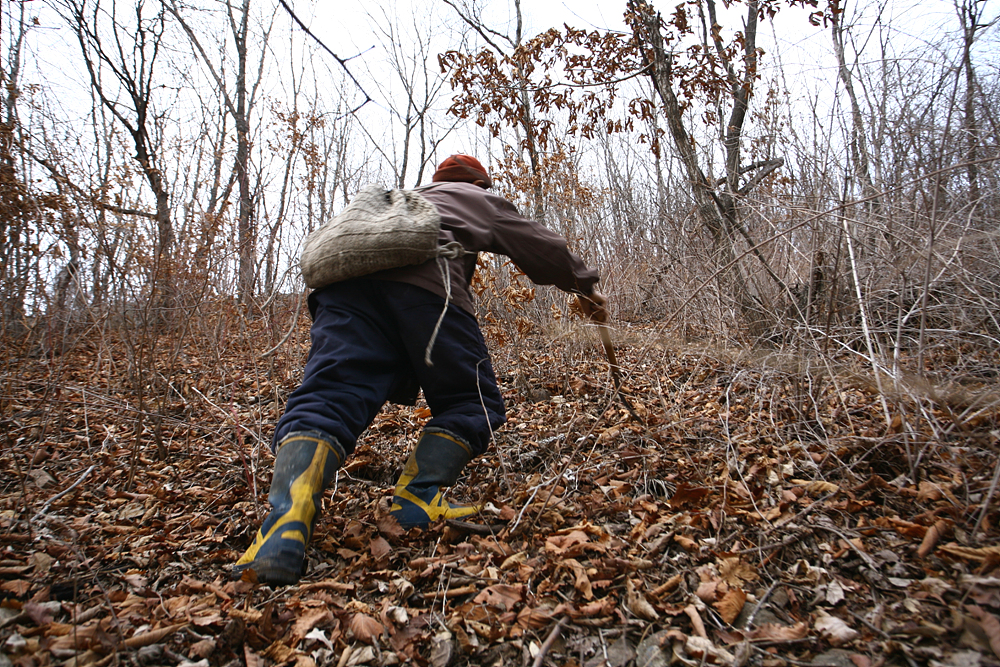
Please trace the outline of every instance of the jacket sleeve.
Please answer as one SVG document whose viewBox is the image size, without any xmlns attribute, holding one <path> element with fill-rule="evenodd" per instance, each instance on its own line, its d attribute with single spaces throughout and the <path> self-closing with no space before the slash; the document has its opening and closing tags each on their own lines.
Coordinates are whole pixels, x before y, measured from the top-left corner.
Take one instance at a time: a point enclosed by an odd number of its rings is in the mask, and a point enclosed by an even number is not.
<svg viewBox="0 0 1000 667">
<path fill-rule="evenodd" d="M 560 235 L 531 220 L 520 215 L 514 205 L 501 197 L 492 194 L 490 199 L 496 212 L 493 223 L 489 251 L 507 256 L 536 284 L 553 285 L 566 292 L 586 295 L 591 293 L 600 277 L 597 271 L 588 267 L 580 257 L 569 250 L 565 239 Z"/>
</svg>

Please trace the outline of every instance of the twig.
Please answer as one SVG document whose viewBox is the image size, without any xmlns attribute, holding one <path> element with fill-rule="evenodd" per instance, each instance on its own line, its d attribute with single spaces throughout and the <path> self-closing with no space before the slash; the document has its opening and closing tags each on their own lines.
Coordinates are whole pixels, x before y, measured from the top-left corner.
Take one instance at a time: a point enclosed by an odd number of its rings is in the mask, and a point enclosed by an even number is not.
<svg viewBox="0 0 1000 667">
<path fill-rule="evenodd" d="M 568 621 L 568 617 L 563 616 L 552 630 L 540 648 L 538 654 L 533 663 L 533 667 L 541 667 L 548 652 L 560 634 L 562 629 Z"/>
<path fill-rule="evenodd" d="M 814 527 L 833 533 L 843 539 L 846 546 L 857 554 L 873 572 L 878 573 L 878 565 L 870 556 L 859 549 L 844 532 L 829 524 L 821 522 L 816 522 Z"/>
<path fill-rule="evenodd" d="M 32 517 L 31 522 L 33 523 L 46 513 L 50 506 L 56 501 L 65 496 L 80 485 L 90 474 L 97 466 L 96 464 L 90 466 L 77 481 L 67 488 L 47 501 L 38 513 Z"/>
<path fill-rule="evenodd" d="M 302 302 L 302 296 L 300 292 L 297 302 L 295 313 L 292 319 L 290 327 L 284 337 L 273 347 L 261 355 L 261 359 L 266 359 L 275 353 L 279 348 L 283 346 L 290 337 L 295 329 L 297 325 Z"/>
<path fill-rule="evenodd" d="M 1000 481 L 1000 460 L 998 460 L 994 473 L 990 488 L 975 525 L 974 529 L 977 533 L 982 530 L 982 526 L 987 514 L 990 505 L 997 490 L 998 484 Z"/>
<path fill-rule="evenodd" d="M 639 417 L 631 403 L 621 390 L 622 386 L 621 370 L 618 363 L 608 327 L 602 323 L 597 323 L 598 332 L 607 357 L 615 389 L 615 394 L 622 402 L 632 417 L 641 424 L 644 424 L 643 420 Z"/>
<path fill-rule="evenodd" d="M 444 522 L 449 526 L 461 531 L 479 535 L 495 535 L 507 527 L 507 524 L 479 524 L 452 519 L 448 519 Z"/>
<path fill-rule="evenodd" d="M 755 606 L 747 618 L 745 626 L 749 631 L 758 612 L 762 607 L 766 600 L 777 586 L 780 581 L 774 581 L 764 594 L 760 598 Z"/>
</svg>

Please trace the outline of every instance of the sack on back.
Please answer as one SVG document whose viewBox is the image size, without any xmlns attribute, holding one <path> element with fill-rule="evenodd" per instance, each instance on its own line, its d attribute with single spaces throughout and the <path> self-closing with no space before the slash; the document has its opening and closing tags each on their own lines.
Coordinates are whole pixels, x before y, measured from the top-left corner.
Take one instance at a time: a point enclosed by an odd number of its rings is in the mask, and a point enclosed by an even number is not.
<svg viewBox="0 0 1000 667">
<path fill-rule="evenodd" d="M 387 269 L 420 263 L 439 256 L 438 236 L 441 220 L 436 208 L 417 191 L 385 188 L 370 184 L 359 191 L 346 207 L 330 221 L 314 231 L 307 237 L 300 259 L 300 268 L 307 287 L 316 289 L 337 282 Z"/>
</svg>

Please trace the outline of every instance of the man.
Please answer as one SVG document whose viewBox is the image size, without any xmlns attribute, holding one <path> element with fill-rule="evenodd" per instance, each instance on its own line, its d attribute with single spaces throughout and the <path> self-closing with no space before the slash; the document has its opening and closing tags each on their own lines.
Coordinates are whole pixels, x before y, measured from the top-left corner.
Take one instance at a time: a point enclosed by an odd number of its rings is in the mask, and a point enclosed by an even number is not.
<svg viewBox="0 0 1000 667">
<path fill-rule="evenodd" d="M 309 296 L 312 344 L 301 386 L 291 394 L 272 441 L 277 457 L 268 501 L 273 506 L 250 547 L 234 566 L 235 575 L 252 568 L 261 582 L 277 585 L 295 584 L 305 571 L 305 551 L 321 506 L 321 496 L 346 458 L 353 453 L 357 437 L 368 427 L 387 399 L 411 403 L 421 387 L 432 415 L 398 479 L 390 512 L 403 527 L 425 527 L 439 518 L 456 518 L 475 513 L 480 508 L 451 506 L 443 497 L 442 488 L 454 484 L 467 463 L 487 449 L 492 432 L 506 421 L 504 405 L 475 315 L 470 287 L 479 251 L 507 255 L 536 284 L 551 284 L 578 295 L 583 312 L 596 321 L 607 321 L 606 298 L 594 289 L 600 276 L 568 249 L 564 238 L 519 215 L 512 203 L 487 191 L 493 184 L 484 166 L 472 156 L 456 155 L 444 160 L 432 178 L 434 184 L 421 192 L 441 213 L 440 245 L 457 240 L 467 252 L 465 256 L 383 271 L 318 289 Z M 431 340 L 430 365 L 424 359 Z"/>
</svg>

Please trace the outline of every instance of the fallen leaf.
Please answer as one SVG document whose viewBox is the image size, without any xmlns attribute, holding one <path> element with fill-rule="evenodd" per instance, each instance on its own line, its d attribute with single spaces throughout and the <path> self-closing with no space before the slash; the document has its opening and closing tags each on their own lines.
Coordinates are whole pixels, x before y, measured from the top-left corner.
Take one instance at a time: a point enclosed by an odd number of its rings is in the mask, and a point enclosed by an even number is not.
<svg viewBox="0 0 1000 667">
<path fill-rule="evenodd" d="M 379 532 L 383 535 L 390 538 L 397 539 L 401 538 L 405 535 L 407 531 L 401 527 L 398 521 L 390 515 L 385 514 L 379 517 L 376 525 Z"/>
<path fill-rule="evenodd" d="M 626 579 L 626 605 L 631 612 L 638 617 L 648 621 L 654 621 L 658 619 L 659 615 L 655 608 L 650 604 L 641 590 L 642 583 L 637 585 L 633 579 Z"/>
<path fill-rule="evenodd" d="M 677 487 L 675 492 L 669 501 L 670 509 L 678 509 L 686 505 L 699 505 L 703 499 L 711 493 L 711 489 L 704 487 L 700 487 L 690 486 L 682 482 Z"/>
<path fill-rule="evenodd" d="M 392 552 L 392 548 L 384 538 L 380 536 L 377 536 L 370 540 L 370 552 L 373 558 L 379 560 L 387 556 Z"/>
<path fill-rule="evenodd" d="M 692 629 L 695 635 L 707 638 L 706 630 L 703 622 L 697 609 L 694 605 L 688 605 L 682 611 L 687 614 L 692 624 Z"/>
<path fill-rule="evenodd" d="M 688 552 L 695 552 L 699 551 L 698 545 L 694 540 L 682 535 L 675 535 L 672 539 Z"/>
<path fill-rule="evenodd" d="M 217 644 L 215 640 L 211 638 L 208 638 L 192 644 L 188 652 L 189 656 L 205 659 L 209 658 L 216 650 Z"/>
<path fill-rule="evenodd" d="M 918 557 L 924 558 L 934 550 L 938 542 L 948 529 L 948 523 L 943 520 L 939 520 L 927 531 L 917 552 Z"/>
<path fill-rule="evenodd" d="M 40 626 L 44 626 L 52 623 L 55 614 L 61 611 L 62 604 L 58 602 L 48 602 L 40 603 L 32 601 L 28 601 L 23 606 L 23 612 L 27 614 L 36 625 Z"/>
<path fill-rule="evenodd" d="M 701 581 L 695 593 L 698 598 L 707 603 L 710 604 L 714 602 L 718 599 L 720 582 L 716 581 Z"/>
<path fill-rule="evenodd" d="M 714 664 L 727 666 L 733 665 L 735 661 L 735 656 L 724 649 L 716 647 L 709 639 L 699 636 L 689 636 L 685 642 L 684 647 L 686 653 L 692 658 L 702 664 Z"/>
<path fill-rule="evenodd" d="M 474 598 L 473 603 L 478 604 L 485 605 L 501 611 L 510 611 L 518 603 L 523 599 L 525 589 L 523 585 L 496 584 L 487 588 L 482 591 Z"/>
<path fill-rule="evenodd" d="M 313 628 L 322 624 L 328 624 L 333 622 L 333 616 L 329 609 L 323 607 L 321 608 L 307 608 L 296 620 L 291 632 L 291 644 L 294 646 L 304 639 Z"/>
<path fill-rule="evenodd" d="M 593 591 L 591 583 L 586 573 L 586 569 L 576 559 L 566 559 L 563 563 L 571 569 L 574 575 L 574 588 L 587 600 L 593 599 Z"/>
<path fill-rule="evenodd" d="M 920 503 L 934 502 L 943 498 L 942 488 L 938 484 L 928 481 L 921 481 L 918 486 L 918 492 L 915 500 Z"/>
<path fill-rule="evenodd" d="M 138 648 L 155 644 L 186 627 L 188 623 L 181 623 L 138 634 L 130 638 L 125 640 L 124 645 L 130 648 Z"/>
<path fill-rule="evenodd" d="M 276 641 L 269 646 L 261 655 L 269 659 L 277 664 L 281 664 L 289 662 L 297 658 L 300 652 L 280 641 Z"/>
<path fill-rule="evenodd" d="M 758 577 L 756 570 L 752 565 L 737 557 L 721 559 L 718 564 L 719 576 L 728 584 L 732 586 L 741 586 L 743 583 L 755 581 Z"/>
<path fill-rule="evenodd" d="M 455 645 L 452 634 L 446 631 L 438 634 L 433 637 L 431 643 L 431 648 L 430 663 L 431 667 L 447 667 L 451 662 L 455 652 Z"/>
<path fill-rule="evenodd" d="M 366 665 L 371 664 L 375 661 L 376 657 L 374 649 L 370 646 L 365 646 L 354 649 L 351 653 L 350 656 L 344 664 L 344 667 L 357 667 L 361 665 Z"/>
<path fill-rule="evenodd" d="M 834 579 L 827 584 L 825 588 L 824 599 L 826 603 L 832 606 L 836 606 L 846 598 L 846 596 L 842 585 L 838 581 Z"/>
<path fill-rule="evenodd" d="M 950 556 L 967 560 L 981 562 L 991 558 L 996 558 L 1000 557 L 1000 546 L 994 546 L 978 548 L 964 547 L 954 543 L 950 543 L 939 548 L 940 552 L 944 553 Z"/>
<path fill-rule="evenodd" d="M 540 629 L 550 625 L 554 617 L 554 612 L 551 608 L 545 607 L 530 608 L 526 607 L 517 614 L 517 622 L 519 626 L 525 629 Z"/>
<path fill-rule="evenodd" d="M 385 632 L 384 627 L 377 620 L 366 614 L 358 612 L 353 615 L 348 625 L 348 628 L 355 638 L 362 642 L 371 644 Z"/>
<path fill-rule="evenodd" d="M 35 575 L 47 573 L 55 561 L 56 560 L 43 551 L 35 551 L 29 559 L 29 562 L 32 566 Z"/>
<path fill-rule="evenodd" d="M 990 647 L 998 658 L 1000 658 L 1000 621 L 996 617 L 977 606 L 971 606 L 967 608 L 969 612 L 979 623 L 988 639 Z"/>
<path fill-rule="evenodd" d="M 814 627 L 817 632 L 834 646 L 839 646 L 847 643 L 859 637 L 859 633 L 855 630 L 851 628 L 841 619 L 830 615 L 819 609 L 817 613 L 817 618 L 814 622 Z"/>
<path fill-rule="evenodd" d="M 577 555 L 583 552 L 583 547 L 589 540 L 588 536 L 584 531 L 577 530 L 565 535 L 551 535 L 546 540 L 545 546 L 546 550 L 558 555 Z"/>
<path fill-rule="evenodd" d="M 31 587 L 31 583 L 25 580 L 13 580 L 0 584 L 0 590 L 6 591 L 13 594 L 18 597 L 22 597 L 26 596 Z"/>
<path fill-rule="evenodd" d="M 725 622 L 730 625 L 737 619 L 745 604 L 747 597 L 746 593 L 738 588 L 731 588 L 723 597 L 723 598 L 714 604 L 720 615 Z"/>
<path fill-rule="evenodd" d="M 820 480 L 804 480 L 794 479 L 790 482 L 804 488 L 809 495 L 814 497 L 839 492 L 840 488 L 838 485 L 828 482 Z"/>
<path fill-rule="evenodd" d="M 809 627 L 807 623 L 803 621 L 795 624 L 791 626 L 787 626 L 775 623 L 769 623 L 763 624 L 753 630 L 751 634 L 751 638 L 765 641 L 777 641 L 782 642 L 802 639 L 808 635 Z"/>
<path fill-rule="evenodd" d="M 865 655 L 855 653 L 850 655 L 849 657 L 852 663 L 857 667 L 871 667 L 872 663 L 871 659 Z"/>
</svg>

